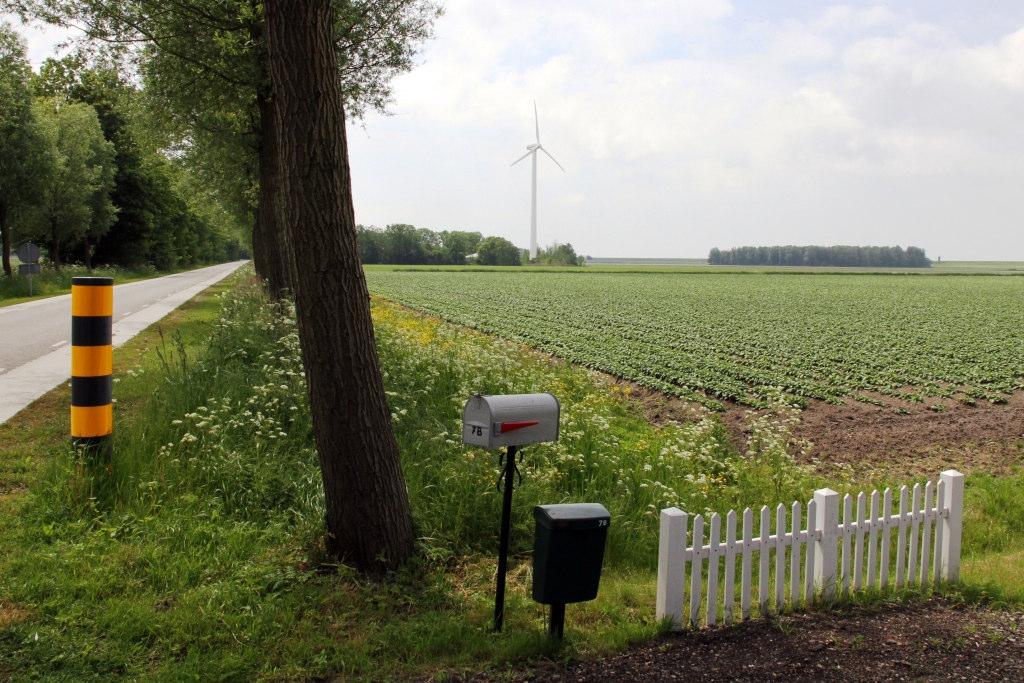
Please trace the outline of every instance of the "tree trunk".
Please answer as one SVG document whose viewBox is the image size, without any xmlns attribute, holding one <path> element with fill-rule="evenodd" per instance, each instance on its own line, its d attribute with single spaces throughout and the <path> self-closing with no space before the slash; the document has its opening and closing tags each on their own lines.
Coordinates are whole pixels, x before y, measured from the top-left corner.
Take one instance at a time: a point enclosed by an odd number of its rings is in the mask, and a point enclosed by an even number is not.
<svg viewBox="0 0 1024 683">
<path fill-rule="evenodd" d="M 269 267 L 267 263 L 268 256 L 266 251 L 267 247 L 266 245 L 267 239 L 263 234 L 264 224 L 258 220 L 258 212 L 253 214 L 252 251 L 252 257 L 254 268 L 258 277 L 265 281 L 268 280 L 268 275 Z"/>
<path fill-rule="evenodd" d="M 61 271 L 60 242 L 55 219 L 51 219 L 51 239 L 50 248 L 48 256 L 53 264 L 55 269 L 58 273 Z"/>
<path fill-rule="evenodd" d="M 336 58 L 332 40 L 332 0 L 269 0 L 266 6 L 269 61 L 276 102 L 285 219 L 297 266 L 295 286 L 296 309 L 315 436 L 325 489 L 329 552 L 363 570 L 380 571 L 395 567 L 413 552 L 414 540 L 409 503 L 381 376 L 370 314 L 370 302 L 357 246 L 343 111 L 336 80 Z"/>
<path fill-rule="evenodd" d="M 259 192 L 254 223 L 254 264 L 259 275 L 267 284 L 268 290 L 273 297 L 278 298 L 294 288 L 293 281 L 294 266 L 292 253 L 284 222 L 281 203 L 281 180 L 279 163 L 277 125 L 274 119 L 274 102 L 266 53 L 266 21 L 256 18 L 248 24 L 249 37 L 264 62 L 255 101 L 258 118 L 256 133 L 256 154 L 258 169 Z M 259 17 L 259 12 L 254 12 L 254 17 Z M 257 252 L 257 240 L 261 246 Z"/>
<path fill-rule="evenodd" d="M 258 159 L 260 188 L 256 217 L 257 229 L 263 243 L 263 272 L 259 273 L 267 282 L 271 295 L 278 299 L 288 290 L 293 290 L 293 261 L 291 244 L 286 231 L 281 203 L 282 199 L 281 176 L 279 163 L 277 127 L 274 118 L 274 100 L 268 93 L 257 96 L 260 123 Z"/>
<path fill-rule="evenodd" d="M 0 199 L 0 242 L 2 242 L 2 266 L 4 274 L 9 277 L 12 277 L 11 254 L 12 243 L 10 229 L 7 219 L 7 211 L 6 204 Z"/>
</svg>

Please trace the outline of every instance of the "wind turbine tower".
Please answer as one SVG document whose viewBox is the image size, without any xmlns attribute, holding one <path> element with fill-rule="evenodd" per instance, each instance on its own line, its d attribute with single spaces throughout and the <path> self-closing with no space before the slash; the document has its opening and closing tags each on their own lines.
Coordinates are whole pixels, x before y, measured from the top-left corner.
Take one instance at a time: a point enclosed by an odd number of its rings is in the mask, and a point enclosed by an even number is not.
<svg viewBox="0 0 1024 683">
<path fill-rule="evenodd" d="M 545 154 L 564 172 L 566 171 L 560 164 L 541 144 L 539 137 L 539 120 L 535 101 L 535 142 L 526 146 L 528 152 L 510 164 L 512 166 L 531 156 L 532 169 L 531 194 L 531 222 L 530 245 L 530 258 L 535 259 L 538 253 L 537 238 L 537 152 L 541 151 Z"/>
</svg>

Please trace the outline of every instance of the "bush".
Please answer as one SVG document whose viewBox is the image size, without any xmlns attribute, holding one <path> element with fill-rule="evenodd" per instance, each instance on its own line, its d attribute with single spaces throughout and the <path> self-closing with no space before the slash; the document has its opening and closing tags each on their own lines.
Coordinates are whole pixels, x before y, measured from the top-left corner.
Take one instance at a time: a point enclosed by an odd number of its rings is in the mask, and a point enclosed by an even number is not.
<svg viewBox="0 0 1024 683">
<path fill-rule="evenodd" d="M 487 237 L 480 241 L 478 248 L 478 263 L 482 265 L 516 266 L 521 265 L 521 254 L 519 249 L 508 240 L 498 237 Z"/>
<path fill-rule="evenodd" d="M 579 266 L 584 265 L 586 261 L 584 257 L 577 255 L 572 245 L 568 243 L 562 244 L 555 243 L 548 247 L 539 251 L 536 262 L 544 265 L 567 266 Z"/>
</svg>

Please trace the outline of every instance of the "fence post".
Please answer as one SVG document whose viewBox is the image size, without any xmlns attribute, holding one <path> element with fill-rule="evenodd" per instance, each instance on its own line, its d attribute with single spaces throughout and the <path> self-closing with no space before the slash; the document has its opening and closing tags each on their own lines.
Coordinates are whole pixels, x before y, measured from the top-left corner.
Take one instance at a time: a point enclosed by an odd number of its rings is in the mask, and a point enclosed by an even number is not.
<svg viewBox="0 0 1024 683">
<path fill-rule="evenodd" d="M 941 581 L 959 581 L 959 565 L 960 561 L 964 488 L 964 475 L 956 470 L 945 470 L 940 475 L 940 481 L 944 482 L 944 494 L 939 509 L 937 533 L 941 534 L 942 552 L 940 561 Z"/>
<path fill-rule="evenodd" d="M 660 621 L 667 618 L 671 618 L 671 626 L 674 631 L 682 628 L 683 593 L 685 574 L 685 558 L 687 514 L 677 508 L 673 507 L 661 510 L 659 529 L 659 550 L 656 607 L 656 618 Z"/>
<path fill-rule="evenodd" d="M 814 495 L 816 510 L 814 527 L 815 535 L 814 551 L 815 555 L 814 568 L 815 586 L 821 593 L 823 599 L 830 600 L 835 596 L 838 554 L 838 515 L 840 495 L 829 488 L 815 490 Z"/>
</svg>

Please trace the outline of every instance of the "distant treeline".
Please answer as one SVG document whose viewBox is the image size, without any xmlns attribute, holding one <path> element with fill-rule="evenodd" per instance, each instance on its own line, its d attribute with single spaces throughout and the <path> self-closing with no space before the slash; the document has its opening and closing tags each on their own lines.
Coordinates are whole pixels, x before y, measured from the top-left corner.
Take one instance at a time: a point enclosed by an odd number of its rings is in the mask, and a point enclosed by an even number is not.
<svg viewBox="0 0 1024 683">
<path fill-rule="evenodd" d="M 484 237 L 481 232 L 450 230 L 436 231 L 407 224 L 391 224 L 384 228 L 357 226 L 357 235 L 363 264 L 428 265 L 461 265 L 472 262 L 482 265 L 504 265 L 517 266 L 530 262 L 527 251 L 519 248 L 505 238 L 497 237 Z M 583 265 L 584 257 L 577 256 L 571 244 L 555 244 L 539 251 L 537 259 L 533 263 L 548 265 Z"/>
<path fill-rule="evenodd" d="M 711 249 L 708 262 L 713 265 L 818 266 L 849 267 L 930 267 L 931 263 L 922 248 L 909 246 L 905 249 L 897 246 L 747 246 L 727 250 Z"/>
</svg>

